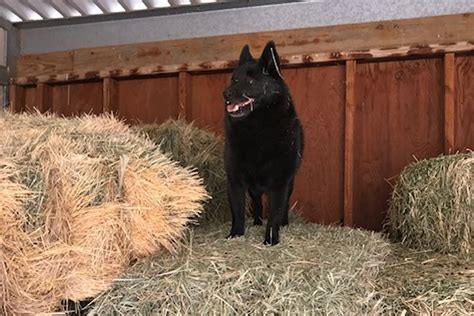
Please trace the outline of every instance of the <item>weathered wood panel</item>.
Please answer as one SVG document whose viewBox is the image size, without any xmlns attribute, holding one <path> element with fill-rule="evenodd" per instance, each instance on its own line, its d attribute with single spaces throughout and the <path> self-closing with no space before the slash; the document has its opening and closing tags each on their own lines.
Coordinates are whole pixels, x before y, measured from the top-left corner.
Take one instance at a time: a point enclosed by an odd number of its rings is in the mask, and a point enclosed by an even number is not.
<svg viewBox="0 0 474 316">
<path fill-rule="evenodd" d="M 74 53 L 71 51 L 66 51 L 64 52 L 57 52 L 40 54 L 26 55 L 20 55 L 17 60 L 17 75 L 26 77 L 40 75 L 55 75 L 60 73 L 73 72 L 73 57 Z"/>
<path fill-rule="evenodd" d="M 452 52 L 444 56 L 444 150 L 446 154 L 452 153 L 455 149 L 456 119 L 456 106 L 454 97 L 455 91 L 455 56 Z"/>
<path fill-rule="evenodd" d="M 191 75 L 187 72 L 180 72 L 178 78 L 179 82 L 178 101 L 179 112 L 178 115 L 179 118 L 186 119 L 190 120 L 192 115 L 192 106 L 191 101 L 192 103 L 191 86 Z"/>
<path fill-rule="evenodd" d="M 25 97 L 25 102 L 24 106 L 25 110 L 30 112 L 35 110 L 35 108 L 37 108 L 36 89 L 36 87 L 32 86 L 34 87 L 27 87 L 24 89 Z"/>
<path fill-rule="evenodd" d="M 177 118 L 179 110 L 178 107 L 178 76 L 171 77 L 163 77 L 143 79 L 138 79 L 120 80 L 117 82 L 118 92 L 118 111 L 119 115 L 131 123 L 160 123 L 169 118 Z"/>
<path fill-rule="evenodd" d="M 81 114 L 97 114 L 102 113 L 103 101 L 102 82 L 89 82 L 85 83 L 80 83 L 56 85 L 52 85 L 52 111 L 60 115 L 71 116 Z"/>
<path fill-rule="evenodd" d="M 364 59 L 378 57 L 410 55 L 425 55 L 439 52 L 472 50 L 474 46 L 474 15 L 469 14 L 454 15 L 367 23 L 280 31 L 221 36 L 150 43 L 79 49 L 68 52 L 23 56 L 18 61 L 18 79 L 18 83 L 23 84 L 37 80 L 31 76 L 42 76 L 41 81 L 50 82 L 57 80 L 73 80 L 104 76 L 125 76 L 137 74 L 150 74 L 164 72 L 178 72 L 186 70 L 226 69 L 233 67 L 243 45 L 249 44 L 257 57 L 268 40 L 275 40 L 284 64 L 300 64 L 339 59 Z"/>
<path fill-rule="evenodd" d="M 191 108 L 190 113 L 187 113 L 187 118 L 195 122 L 196 126 L 209 129 L 220 134 L 223 134 L 224 122 L 224 107 L 223 92 L 230 81 L 230 73 L 215 73 L 217 74 L 197 75 L 193 75 L 191 78 Z"/>
<path fill-rule="evenodd" d="M 50 85 L 42 83 L 39 83 L 36 88 L 36 106 L 38 110 L 42 113 L 44 113 L 50 110 L 52 105 L 52 89 Z"/>
<path fill-rule="evenodd" d="M 456 118 L 456 131 L 455 138 L 456 140 L 455 149 L 459 150 L 463 150 L 467 149 L 474 150 L 474 56 L 461 56 L 456 58 L 456 69 L 455 90 Z"/>
<path fill-rule="evenodd" d="M 116 80 L 111 78 L 105 78 L 103 82 L 103 112 L 106 113 L 117 113 L 119 100 L 118 95 L 118 85 Z"/>
<path fill-rule="evenodd" d="M 18 113 L 23 111 L 24 110 L 25 102 L 25 87 L 20 86 L 13 84 L 12 83 L 9 87 L 10 105 L 10 111 L 14 113 Z"/>
<path fill-rule="evenodd" d="M 284 69 L 283 74 L 291 92 L 296 108 L 304 129 L 305 137 L 305 146 L 303 162 L 296 179 L 292 202 L 297 201 L 298 208 L 302 210 L 307 218 L 313 221 L 326 224 L 343 222 L 344 196 L 344 137 L 345 87 L 345 67 L 341 65 L 321 67 L 310 67 L 302 69 Z"/>
<path fill-rule="evenodd" d="M 357 66 L 356 89 L 356 102 L 354 172 L 354 225 L 370 229 L 380 229 L 382 221 L 385 216 L 390 190 L 390 186 L 387 180 L 399 174 L 403 167 L 414 160 L 438 155 L 444 151 L 443 64 L 442 59 L 428 59 L 424 60 L 415 60 L 361 64 Z"/>
<path fill-rule="evenodd" d="M 345 76 L 345 107 L 344 150 L 344 225 L 349 226 L 353 226 L 353 213 L 354 191 L 354 132 L 355 110 L 355 91 L 356 69 L 356 61 L 346 61 Z"/>
</svg>

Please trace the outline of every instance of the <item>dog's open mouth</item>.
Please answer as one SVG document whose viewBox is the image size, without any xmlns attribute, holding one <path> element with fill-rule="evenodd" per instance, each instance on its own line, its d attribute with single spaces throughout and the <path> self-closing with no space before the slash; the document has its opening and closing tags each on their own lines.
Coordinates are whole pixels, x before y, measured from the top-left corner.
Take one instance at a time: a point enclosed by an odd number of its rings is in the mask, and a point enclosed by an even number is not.
<svg viewBox="0 0 474 316">
<path fill-rule="evenodd" d="M 254 99 L 246 96 L 244 97 L 247 99 L 238 103 L 233 103 L 226 105 L 226 109 L 230 116 L 237 117 L 242 116 L 248 112 L 251 112 L 253 109 L 253 105 Z"/>
</svg>

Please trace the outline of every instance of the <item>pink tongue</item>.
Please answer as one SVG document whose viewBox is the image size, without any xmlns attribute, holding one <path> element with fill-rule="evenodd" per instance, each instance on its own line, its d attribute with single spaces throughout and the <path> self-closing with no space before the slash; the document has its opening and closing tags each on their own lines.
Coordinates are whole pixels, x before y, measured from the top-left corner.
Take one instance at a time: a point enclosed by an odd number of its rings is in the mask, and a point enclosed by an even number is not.
<svg viewBox="0 0 474 316">
<path fill-rule="evenodd" d="M 227 106 L 227 111 L 230 112 L 234 112 L 238 110 L 239 108 L 239 104 L 232 104 Z"/>
</svg>

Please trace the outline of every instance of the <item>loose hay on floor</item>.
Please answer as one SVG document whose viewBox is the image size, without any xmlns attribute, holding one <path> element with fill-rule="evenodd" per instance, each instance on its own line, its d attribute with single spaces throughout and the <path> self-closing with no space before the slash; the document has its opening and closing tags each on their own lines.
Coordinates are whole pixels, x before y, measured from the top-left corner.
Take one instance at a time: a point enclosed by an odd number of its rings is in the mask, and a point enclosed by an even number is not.
<svg viewBox="0 0 474 316">
<path fill-rule="evenodd" d="M 87 117 L 68 119 L 38 115 L 9 115 L 0 115 L 0 208 L 0 310 L 6 315 L 31 312 L 44 313 L 57 311 L 61 301 L 67 299 L 80 300 L 95 296 L 110 286 L 113 279 L 120 276 L 133 258 L 151 255 L 161 249 L 176 250 L 187 223 L 200 212 L 207 195 L 200 179 L 194 171 L 180 167 L 159 151 L 155 144 L 133 132 L 125 125 L 111 117 Z"/>
<path fill-rule="evenodd" d="M 381 270 L 380 276 L 377 282 L 377 289 L 384 298 L 384 314 L 401 315 L 408 312 L 409 315 L 474 315 L 474 267 L 471 260 L 461 259 L 457 256 L 440 254 L 432 251 L 423 251 L 408 249 L 398 244 L 393 244 L 391 248 L 391 253 L 387 258 L 387 262 Z"/>
<path fill-rule="evenodd" d="M 407 166 L 398 178 L 390 202 L 387 225 L 392 237 L 400 241 L 406 246 L 423 250 L 431 250 L 458 255 L 462 257 L 469 257 L 472 251 L 474 236 L 474 201 L 474 152 L 444 156 L 420 161 Z"/>
<path fill-rule="evenodd" d="M 231 240 L 224 239 L 230 228 L 226 225 L 213 229 L 196 228 L 191 234 L 189 244 L 179 255 L 161 257 L 138 263 L 116 282 L 110 291 L 96 299 L 93 314 L 102 315 L 150 315 L 157 313 L 208 315 L 279 312 L 301 313 L 305 312 L 338 314 L 376 312 L 380 307 L 380 297 L 375 294 L 375 283 L 381 266 L 388 251 L 388 243 L 378 234 L 358 230 L 336 227 L 327 227 L 313 224 L 293 223 L 284 231 L 282 243 L 273 247 L 263 246 L 261 238 L 264 227 L 249 227 L 245 237 Z"/>
<path fill-rule="evenodd" d="M 134 126 L 135 130 L 146 135 L 154 142 L 159 145 L 162 151 L 170 154 L 173 159 L 180 162 L 181 166 L 186 167 L 195 167 L 203 180 L 207 190 L 212 197 L 206 204 L 199 220 L 200 224 L 204 224 L 208 222 L 224 222 L 230 220 L 230 211 L 228 206 L 226 186 L 226 176 L 224 168 L 224 138 L 206 130 L 196 127 L 193 123 L 189 123 L 182 119 L 174 120 L 171 119 L 161 124 L 151 124 Z"/>
</svg>

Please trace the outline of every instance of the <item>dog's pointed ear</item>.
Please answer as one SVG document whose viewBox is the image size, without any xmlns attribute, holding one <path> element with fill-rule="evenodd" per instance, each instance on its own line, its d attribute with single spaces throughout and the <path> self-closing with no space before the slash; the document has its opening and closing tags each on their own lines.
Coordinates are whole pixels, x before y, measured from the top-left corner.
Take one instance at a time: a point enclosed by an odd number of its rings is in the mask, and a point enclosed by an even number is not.
<svg viewBox="0 0 474 316">
<path fill-rule="evenodd" d="M 245 63 L 253 60 L 253 57 L 250 52 L 249 45 L 245 45 L 242 49 L 239 60 L 239 65 L 241 65 Z"/>
<path fill-rule="evenodd" d="M 262 68 L 263 73 L 266 74 L 283 79 L 280 67 L 280 62 L 278 54 L 276 50 L 275 44 L 273 41 L 269 41 L 265 47 L 260 58 L 259 62 Z"/>
</svg>

